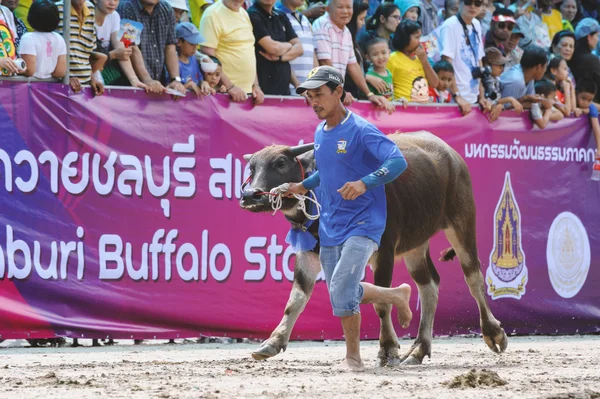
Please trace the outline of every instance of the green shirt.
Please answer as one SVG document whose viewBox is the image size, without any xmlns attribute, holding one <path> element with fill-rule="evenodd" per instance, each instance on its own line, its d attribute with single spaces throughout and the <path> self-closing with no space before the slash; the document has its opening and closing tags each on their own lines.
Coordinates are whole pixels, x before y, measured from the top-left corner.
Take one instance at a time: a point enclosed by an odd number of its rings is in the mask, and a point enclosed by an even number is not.
<svg viewBox="0 0 600 399">
<path fill-rule="evenodd" d="M 368 85 L 369 90 L 378 95 L 383 96 L 389 100 L 392 100 L 393 93 L 392 80 L 392 75 L 390 71 L 386 68 L 387 76 L 381 75 L 373 70 L 373 67 L 370 67 L 367 73 L 369 75 L 377 77 L 381 79 L 385 82 L 387 86 L 387 90 L 383 93 L 381 93 L 374 88 L 374 87 L 369 84 Z"/>
</svg>

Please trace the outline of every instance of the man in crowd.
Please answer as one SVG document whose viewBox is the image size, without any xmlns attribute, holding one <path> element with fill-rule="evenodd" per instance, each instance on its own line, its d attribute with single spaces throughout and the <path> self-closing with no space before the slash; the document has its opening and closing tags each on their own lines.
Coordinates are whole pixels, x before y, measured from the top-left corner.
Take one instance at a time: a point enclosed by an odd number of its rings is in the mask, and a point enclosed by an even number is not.
<svg viewBox="0 0 600 399">
<path fill-rule="evenodd" d="M 257 74 L 253 31 L 252 24 L 246 11 L 242 6 L 245 0 L 220 0 L 205 10 L 200 23 L 200 32 L 205 40 L 201 45 L 201 52 L 209 56 L 215 57 L 221 62 L 222 68 L 221 81 L 233 101 L 246 101 L 248 93 L 252 93 L 255 105 L 264 102 L 264 95 L 259 85 Z"/>
<path fill-rule="evenodd" d="M 353 5 L 352 0 L 329 0 L 328 7 L 328 13 L 316 20 L 313 25 L 314 37 L 316 49 L 316 54 L 320 65 L 332 66 L 341 72 L 342 76 L 346 76 L 346 69 L 349 75 L 356 85 L 366 96 L 369 100 L 380 107 L 385 107 L 391 110 L 389 103 L 385 98 L 376 95 L 370 91 L 367 85 L 362 68 L 357 62 L 354 51 L 354 47 L 352 37 L 349 29 L 345 26 L 351 21 L 353 10 Z M 351 94 L 346 92 L 344 104 L 349 105 L 355 100 Z"/>
<path fill-rule="evenodd" d="M 438 27 L 439 23 L 439 19 L 438 14 L 439 10 L 433 0 L 421 0 L 421 12 L 419 20 L 422 26 L 422 36 L 428 35 Z"/>
<path fill-rule="evenodd" d="M 502 97 L 512 97 L 516 99 L 527 109 L 531 109 L 531 104 L 542 101 L 541 97 L 535 95 L 535 81 L 540 80 L 544 77 L 548 62 L 548 55 L 546 50 L 540 47 L 534 46 L 530 46 L 524 52 L 519 65 L 517 65 L 502 74 L 500 79 L 501 83 Z"/>
<path fill-rule="evenodd" d="M 495 47 L 501 50 L 503 54 L 507 54 L 507 45 L 516 24 L 514 17 L 514 13 L 510 10 L 506 8 L 497 8 L 494 12 L 492 18 L 490 29 L 485 37 L 485 47 Z"/>
<path fill-rule="evenodd" d="M 261 88 L 265 94 L 278 95 L 290 95 L 290 86 L 292 74 L 289 62 L 302 55 L 303 51 L 302 45 L 288 19 L 284 14 L 274 9 L 275 0 L 257 0 L 248 10 L 256 42 L 255 46 L 258 80 Z"/>
<path fill-rule="evenodd" d="M 473 104 L 479 103 L 487 109 L 487 105 L 484 97 L 480 79 L 475 79 L 472 74 L 473 69 L 482 65 L 484 54 L 481 25 L 476 17 L 480 12 L 483 5 L 483 0 L 462 0 L 459 7 L 459 13 L 445 21 L 441 29 L 441 53 L 443 59 L 453 64 L 455 72 L 455 78 L 451 88 L 455 100 L 464 115 L 470 113 Z"/>
<path fill-rule="evenodd" d="M 167 83 L 169 87 L 185 95 L 185 89 L 180 79 L 178 56 L 176 50 L 175 25 L 175 15 L 170 5 L 163 0 L 126 0 L 119 5 L 118 12 L 122 19 L 128 19 L 142 23 L 144 27 L 141 34 L 140 47 L 141 55 L 137 52 L 132 53 L 131 59 L 137 75 L 144 84 L 149 87 L 149 91 L 159 93 L 164 91 L 163 83 Z M 166 82 L 165 66 L 171 81 Z"/>
</svg>

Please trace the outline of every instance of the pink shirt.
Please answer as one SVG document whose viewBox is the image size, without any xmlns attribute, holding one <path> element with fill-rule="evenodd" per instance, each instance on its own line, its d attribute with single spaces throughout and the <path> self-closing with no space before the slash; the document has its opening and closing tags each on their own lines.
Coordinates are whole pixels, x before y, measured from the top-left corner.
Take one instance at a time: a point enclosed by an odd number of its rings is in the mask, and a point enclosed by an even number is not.
<svg viewBox="0 0 600 399">
<path fill-rule="evenodd" d="M 328 12 L 313 22 L 313 38 L 318 60 L 331 60 L 333 67 L 337 69 L 345 76 L 347 65 L 352 64 L 357 62 L 354 51 L 351 33 L 347 27 L 342 30 L 331 22 Z"/>
</svg>

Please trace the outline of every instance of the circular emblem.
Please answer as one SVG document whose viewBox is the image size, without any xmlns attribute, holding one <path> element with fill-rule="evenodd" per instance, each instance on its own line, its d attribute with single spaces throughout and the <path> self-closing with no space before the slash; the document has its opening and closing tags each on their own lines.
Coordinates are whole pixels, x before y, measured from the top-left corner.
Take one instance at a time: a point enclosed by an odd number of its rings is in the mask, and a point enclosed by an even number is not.
<svg viewBox="0 0 600 399">
<path fill-rule="evenodd" d="M 585 227 L 577 216 L 569 212 L 563 212 L 556 217 L 551 225 L 548 237 L 546 254 L 547 258 L 549 277 L 552 285 L 557 294 L 564 298 L 572 298 L 580 291 L 586 280 L 591 263 L 590 242 Z"/>
</svg>

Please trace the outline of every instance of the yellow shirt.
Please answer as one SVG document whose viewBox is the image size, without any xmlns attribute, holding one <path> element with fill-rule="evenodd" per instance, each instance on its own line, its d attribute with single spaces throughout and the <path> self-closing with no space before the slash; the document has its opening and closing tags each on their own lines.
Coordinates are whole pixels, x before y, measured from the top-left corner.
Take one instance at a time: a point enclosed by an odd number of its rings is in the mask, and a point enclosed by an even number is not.
<svg viewBox="0 0 600 399">
<path fill-rule="evenodd" d="M 200 32 L 205 41 L 200 45 L 216 49 L 216 57 L 220 60 L 224 73 L 235 85 L 241 88 L 247 93 L 251 93 L 256 76 L 256 61 L 254 45 L 255 41 L 251 21 L 246 11 L 242 8 L 235 12 L 225 6 L 221 0 L 206 9 L 200 23 Z"/>
<path fill-rule="evenodd" d="M 22 21 L 23 21 L 27 28 L 29 32 L 33 31 L 27 20 L 27 17 L 33 0 L 20 0 L 18 5 L 14 12 L 17 17 Z"/>
<path fill-rule="evenodd" d="M 205 10 L 201 9 L 206 5 L 213 4 L 213 1 L 209 0 L 210 1 L 204 0 L 189 0 L 189 5 L 191 17 L 191 22 L 197 27 L 199 27 L 202 16 Z M 217 1 L 219 0 L 215 0 L 215 2 Z"/>
<path fill-rule="evenodd" d="M 541 18 L 543 23 L 544 23 L 548 26 L 549 38 L 553 38 L 555 34 L 563 29 L 562 17 L 561 12 L 553 8 L 551 14 L 547 15 L 542 12 Z"/>
<path fill-rule="evenodd" d="M 404 98 L 411 102 L 428 102 L 429 90 L 423 66 L 418 58 L 411 59 L 401 52 L 395 50 L 390 57 L 387 64 L 387 68 L 391 71 L 392 75 L 394 94 L 394 99 Z"/>
</svg>

